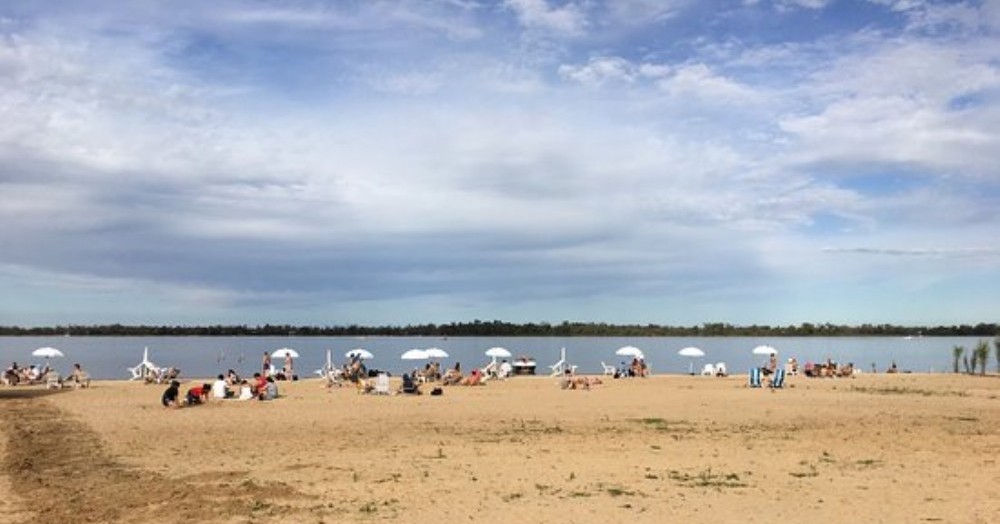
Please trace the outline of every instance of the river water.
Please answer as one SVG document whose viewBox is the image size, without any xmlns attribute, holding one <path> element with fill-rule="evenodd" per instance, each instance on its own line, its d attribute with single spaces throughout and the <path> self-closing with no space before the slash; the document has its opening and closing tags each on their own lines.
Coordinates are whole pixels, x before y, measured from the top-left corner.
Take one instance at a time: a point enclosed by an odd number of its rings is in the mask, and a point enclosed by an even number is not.
<svg viewBox="0 0 1000 524">
<path fill-rule="evenodd" d="M 566 348 L 567 360 L 584 373 L 601 373 L 601 363 L 617 366 L 626 358 L 615 355 L 616 349 L 629 345 L 642 349 L 653 374 L 686 374 L 692 369 L 699 371 L 705 363 L 726 362 L 729 373 L 743 373 L 752 366 L 762 364 L 766 357 L 751 354 L 751 349 L 759 345 L 770 345 L 778 349 L 780 360 L 796 357 L 800 363 L 824 361 L 828 358 L 840 363 L 852 362 L 864 372 L 882 372 L 894 361 L 901 370 L 917 372 L 948 372 L 952 371 L 953 347 L 959 345 L 970 351 L 979 340 L 994 341 L 975 337 L 799 337 L 572 337 L 224 337 L 0 337 L 0 362 L 4 368 L 16 361 L 19 365 L 42 364 L 44 359 L 30 356 L 34 349 L 47 346 L 60 349 L 67 357 L 51 359 L 50 364 L 65 374 L 74 362 L 79 362 L 97 379 L 129 379 L 127 368 L 137 364 L 148 346 L 151 360 L 158 365 L 179 367 L 185 377 L 210 377 L 231 368 L 243 374 L 259 370 L 263 352 L 285 347 L 294 348 L 301 356 L 295 363 L 296 373 L 303 377 L 310 376 L 325 363 L 327 350 L 331 350 L 335 364 L 343 364 L 345 351 L 363 347 L 375 355 L 367 367 L 399 374 L 423 363 L 401 360 L 399 356 L 408 349 L 436 347 L 446 350 L 451 357 L 442 360 L 444 367 L 461 361 L 463 371 L 484 365 L 490 360 L 483 354 L 486 349 L 497 346 L 507 348 L 515 357 L 528 356 L 537 360 L 539 375 L 548 372 L 548 366 L 558 361 L 562 348 Z M 686 346 L 699 347 L 707 357 L 694 359 L 678 356 L 677 351 Z"/>
</svg>

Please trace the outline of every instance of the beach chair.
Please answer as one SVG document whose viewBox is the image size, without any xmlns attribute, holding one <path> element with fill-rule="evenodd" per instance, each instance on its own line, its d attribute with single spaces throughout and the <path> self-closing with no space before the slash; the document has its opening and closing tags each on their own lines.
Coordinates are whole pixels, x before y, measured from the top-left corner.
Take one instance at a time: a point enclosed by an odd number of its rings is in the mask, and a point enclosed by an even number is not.
<svg viewBox="0 0 1000 524">
<path fill-rule="evenodd" d="M 774 389 L 783 388 L 783 384 L 785 379 L 786 373 L 783 368 L 778 368 L 775 372 L 770 382 L 769 386 Z"/>
<path fill-rule="evenodd" d="M 46 389 L 61 389 L 64 387 L 63 382 L 61 375 L 57 372 L 53 371 L 49 371 L 46 375 Z"/>
<path fill-rule="evenodd" d="M 761 371 L 759 367 L 754 367 L 750 369 L 749 376 L 749 387 L 754 388 L 760 388 L 762 385 Z"/>
<path fill-rule="evenodd" d="M 561 350 L 561 357 L 559 361 L 553 365 L 549 366 L 552 371 L 550 376 L 556 377 L 556 376 L 563 376 L 568 368 L 572 374 L 575 374 L 577 366 L 568 364 L 566 358 L 566 349 L 564 346 Z"/>
<path fill-rule="evenodd" d="M 716 371 L 715 365 L 708 363 L 710 364 L 705 364 L 701 372 L 701 376 L 714 376 Z"/>
<path fill-rule="evenodd" d="M 716 376 L 728 376 L 727 368 L 725 362 L 718 362 L 715 366 L 715 372 Z"/>
<path fill-rule="evenodd" d="M 388 374 L 384 373 L 380 373 L 375 380 L 374 389 L 374 393 L 378 395 L 390 395 L 389 382 L 389 378 Z"/>
<path fill-rule="evenodd" d="M 603 370 L 603 374 L 609 376 L 614 376 L 617 371 L 616 367 L 611 365 L 607 365 L 605 362 L 601 361 L 601 365 Z"/>
</svg>

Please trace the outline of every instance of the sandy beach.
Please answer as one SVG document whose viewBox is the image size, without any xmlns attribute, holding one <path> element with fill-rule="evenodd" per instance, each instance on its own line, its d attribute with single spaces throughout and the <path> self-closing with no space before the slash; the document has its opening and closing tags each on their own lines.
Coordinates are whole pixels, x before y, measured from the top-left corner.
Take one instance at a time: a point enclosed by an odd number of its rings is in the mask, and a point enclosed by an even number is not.
<svg viewBox="0 0 1000 524">
<path fill-rule="evenodd" d="M 326 389 L 315 379 L 281 384 L 281 399 L 269 402 L 218 401 L 202 406 L 169 411 L 158 404 L 163 386 L 115 381 L 49 394 L 37 387 L 0 387 L 0 523 L 111 522 L 316 523 L 400 520 L 415 522 L 771 522 L 1000 522 L 1000 378 L 989 376 L 899 374 L 839 379 L 790 378 L 784 390 L 748 389 L 742 377 L 657 376 L 646 379 L 608 380 L 589 391 L 560 390 L 554 378 L 520 377 L 479 387 L 446 387 L 444 396 L 360 396 L 353 387 Z"/>
</svg>

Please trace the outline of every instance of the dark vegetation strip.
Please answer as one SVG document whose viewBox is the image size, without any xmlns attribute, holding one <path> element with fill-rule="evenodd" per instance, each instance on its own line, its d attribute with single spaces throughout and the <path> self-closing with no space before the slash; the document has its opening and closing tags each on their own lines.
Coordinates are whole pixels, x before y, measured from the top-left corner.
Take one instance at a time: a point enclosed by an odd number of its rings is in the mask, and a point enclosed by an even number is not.
<svg viewBox="0 0 1000 524">
<path fill-rule="evenodd" d="M 1000 335 L 1000 325 L 993 323 L 981 323 L 974 325 L 928 326 L 901 326 L 886 324 L 843 325 L 803 323 L 798 325 L 778 326 L 761 325 L 739 326 L 726 323 L 707 323 L 695 326 L 674 326 L 651 324 L 617 324 L 574 322 L 550 323 L 516 323 L 477 320 L 472 322 L 456 322 L 445 324 L 426 324 L 399 326 L 363 326 L 359 325 L 337 326 L 297 326 L 285 324 L 246 325 L 168 326 L 107 324 L 103 325 L 68 325 L 37 327 L 0 326 L 0 335 L 5 336 L 311 336 L 536 336 L 544 337 L 611 336 L 657 337 L 662 336 L 819 336 L 981 336 L 990 337 Z"/>
</svg>

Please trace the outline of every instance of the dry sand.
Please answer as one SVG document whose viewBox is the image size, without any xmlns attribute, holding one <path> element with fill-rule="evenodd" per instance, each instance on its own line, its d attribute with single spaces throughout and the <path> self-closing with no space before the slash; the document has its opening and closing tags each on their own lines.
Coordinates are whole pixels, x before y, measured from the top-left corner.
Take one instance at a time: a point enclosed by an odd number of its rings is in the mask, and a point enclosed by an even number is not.
<svg viewBox="0 0 1000 524">
<path fill-rule="evenodd" d="M 83 522 L 316 523 L 404 520 L 412 522 L 914 522 L 1000 523 L 1000 378 L 950 375 L 864 375 L 854 379 L 809 379 L 791 376 L 786 390 L 748 390 L 741 376 L 724 379 L 678 376 L 610 381 L 589 391 L 560 390 L 553 379 L 521 377 L 480 387 L 448 387 L 443 396 L 359 396 L 353 388 L 327 390 L 314 380 L 281 384 L 283 398 L 272 402 L 221 402 L 173 411 L 159 406 L 162 387 L 123 382 L 97 382 L 92 389 L 51 393 L 26 387 L 0 388 L 0 522 L 49 523 Z"/>
</svg>

